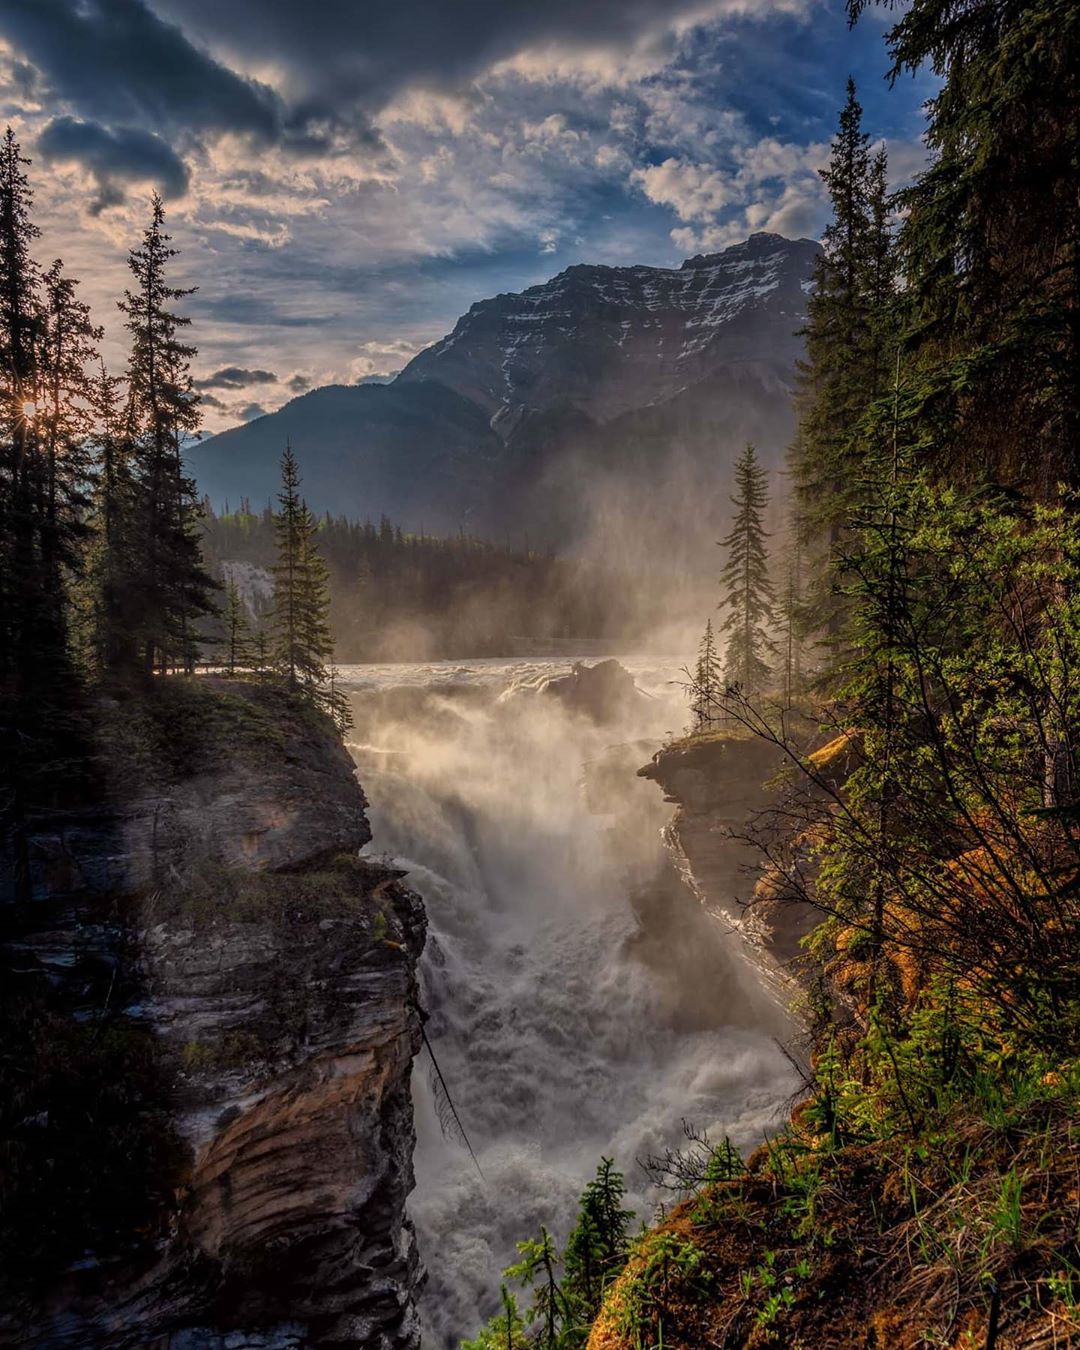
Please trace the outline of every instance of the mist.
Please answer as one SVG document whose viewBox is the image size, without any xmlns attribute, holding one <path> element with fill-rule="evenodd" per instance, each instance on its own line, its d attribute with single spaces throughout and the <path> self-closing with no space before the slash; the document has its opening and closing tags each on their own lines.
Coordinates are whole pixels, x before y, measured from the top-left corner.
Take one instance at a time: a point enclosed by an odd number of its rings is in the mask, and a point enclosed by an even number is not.
<svg viewBox="0 0 1080 1350">
<path fill-rule="evenodd" d="M 671 809 L 633 770 L 684 717 L 673 661 L 626 661 L 640 690 L 616 699 L 600 726 L 554 696 L 568 663 L 492 661 L 450 665 L 351 668 L 342 672 L 356 718 L 351 747 L 372 806 L 373 850 L 393 856 L 425 900 L 431 928 L 422 970 L 427 1031 L 477 1159 L 441 1129 L 426 1055 L 414 1068 L 416 1189 L 410 1206 L 429 1278 L 421 1306 L 427 1344 L 450 1347 L 477 1329 L 496 1307 L 501 1270 L 515 1258 L 515 1242 L 546 1226 L 562 1240 L 573 1223 L 578 1195 L 604 1154 L 626 1173 L 632 1206 L 647 1220 L 661 1199 L 637 1161 L 680 1142 L 683 1118 L 747 1150 L 782 1119 L 796 1085 L 794 1072 L 776 1043 L 793 1035 L 786 1012 L 763 989 L 739 935 L 700 910 L 677 879 L 660 838 Z"/>
</svg>

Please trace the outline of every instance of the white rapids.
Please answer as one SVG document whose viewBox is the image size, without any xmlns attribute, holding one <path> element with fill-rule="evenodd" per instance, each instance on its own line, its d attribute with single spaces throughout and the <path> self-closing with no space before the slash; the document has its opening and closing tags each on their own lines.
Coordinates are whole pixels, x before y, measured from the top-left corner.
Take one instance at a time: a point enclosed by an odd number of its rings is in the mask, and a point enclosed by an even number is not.
<svg viewBox="0 0 1080 1350">
<path fill-rule="evenodd" d="M 684 902 L 671 904 L 670 930 L 642 932 L 630 896 L 646 887 L 676 887 L 659 836 L 671 812 L 656 787 L 632 773 L 685 718 L 676 663 L 623 658 L 644 696 L 615 723 L 599 727 L 540 692 L 547 679 L 568 672 L 569 661 L 499 661 L 345 667 L 340 676 L 357 712 L 352 748 L 371 807 L 373 850 L 394 856 L 425 900 L 431 930 L 421 969 L 430 1038 L 479 1164 L 440 1128 L 426 1054 L 414 1070 L 416 1188 L 410 1206 L 429 1280 L 421 1308 L 428 1346 L 451 1347 L 476 1330 L 496 1307 L 501 1270 L 515 1257 L 515 1241 L 547 1227 L 561 1240 L 573 1221 L 577 1197 L 604 1154 L 625 1172 L 633 1206 L 647 1219 L 660 1198 L 637 1161 L 681 1142 L 683 1119 L 747 1149 L 778 1126 L 798 1085 L 795 1072 L 776 1042 L 793 1034 L 784 1014 L 763 990 L 738 938 Z M 625 750 L 625 791 L 617 803 L 586 804 L 583 767 L 622 743 L 642 742 Z"/>
</svg>

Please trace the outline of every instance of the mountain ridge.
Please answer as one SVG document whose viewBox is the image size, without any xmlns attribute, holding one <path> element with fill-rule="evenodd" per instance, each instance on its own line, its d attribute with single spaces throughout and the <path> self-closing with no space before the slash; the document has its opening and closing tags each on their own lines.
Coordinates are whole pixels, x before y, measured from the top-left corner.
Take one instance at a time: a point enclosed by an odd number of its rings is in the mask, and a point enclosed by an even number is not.
<svg viewBox="0 0 1080 1350">
<path fill-rule="evenodd" d="M 614 486 L 632 511 L 637 486 L 671 515 L 687 500 L 684 485 L 735 454 L 748 436 L 758 441 L 764 461 L 776 465 L 793 429 L 790 394 L 818 244 L 761 232 L 719 253 L 696 255 L 675 268 L 577 263 L 536 286 L 477 300 L 447 334 L 420 353 L 388 384 L 332 385 L 309 391 L 275 412 L 210 438 L 188 456 L 201 486 L 215 504 L 274 496 L 281 448 L 289 438 L 299 456 L 312 509 L 361 517 L 387 513 L 409 530 L 452 531 L 462 527 L 490 536 L 525 527 L 533 539 L 551 546 L 575 545 L 587 533 L 600 490 Z"/>
</svg>

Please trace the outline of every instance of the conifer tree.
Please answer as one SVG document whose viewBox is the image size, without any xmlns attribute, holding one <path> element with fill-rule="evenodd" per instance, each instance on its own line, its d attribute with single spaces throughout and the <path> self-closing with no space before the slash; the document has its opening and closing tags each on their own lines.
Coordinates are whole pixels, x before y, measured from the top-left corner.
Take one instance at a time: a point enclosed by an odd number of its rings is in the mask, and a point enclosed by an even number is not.
<svg viewBox="0 0 1080 1350">
<path fill-rule="evenodd" d="M 888 34 L 892 79 L 928 66 L 942 83 L 929 108 L 927 143 L 935 159 L 898 200 L 906 215 L 899 237 L 899 263 L 905 281 L 901 315 L 916 359 L 905 391 L 926 443 L 922 456 L 938 476 L 1010 483 L 1052 498 L 1060 481 L 1075 489 L 1080 483 L 1080 207 L 1075 187 L 1080 148 L 1080 26 L 1075 5 L 1052 0 L 912 0 Z M 852 23 L 875 0 L 848 0 Z"/>
<path fill-rule="evenodd" d="M 542 1225 L 540 1239 L 528 1239 L 517 1244 L 521 1259 L 506 1270 L 507 1276 L 519 1281 L 523 1288 L 533 1288 L 533 1299 L 528 1312 L 528 1322 L 540 1324 L 537 1342 L 545 1350 L 558 1350 L 562 1325 L 565 1320 L 565 1301 L 554 1271 L 560 1260 L 556 1246 L 549 1232 Z"/>
<path fill-rule="evenodd" d="M 40 572 L 37 533 L 42 482 L 36 414 L 38 396 L 37 337 L 40 321 L 40 275 L 31 252 L 40 232 L 31 220 L 32 194 L 25 170 L 28 164 L 9 126 L 0 150 L 0 416 L 0 597 L 0 666 L 4 694 L 17 699 L 36 661 L 34 628 L 44 611 L 45 596 Z"/>
<path fill-rule="evenodd" d="M 501 1311 L 495 1315 L 473 1340 L 462 1341 L 460 1350 L 526 1350 L 532 1343 L 526 1332 L 525 1323 L 520 1313 L 515 1295 L 503 1284 L 500 1288 Z"/>
<path fill-rule="evenodd" d="M 278 498 L 280 510 L 274 517 L 278 559 L 271 570 L 275 587 L 269 619 L 272 665 L 290 688 L 330 713 L 342 729 L 350 723 L 347 700 L 330 684 L 333 643 L 329 622 L 328 572 L 317 545 L 318 526 L 300 492 L 300 474 L 291 446 L 287 446 L 282 459 L 282 486 Z"/>
<path fill-rule="evenodd" d="M 894 250 L 890 232 L 886 156 L 883 148 L 871 158 L 868 136 L 862 131 L 862 110 L 850 78 L 828 167 L 821 174 L 832 204 L 832 218 L 824 233 L 807 308 L 806 355 L 797 372 L 798 433 L 788 456 L 794 482 L 798 528 L 811 563 L 812 581 L 804 621 L 811 630 L 823 631 L 834 645 L 839 638 L 843 618 L 831 579 L 848 527 L 860 500 L 865 449 L 859 422 L 871 402 L 886 390 L 894 321 Z"/>
<path fill-rule="evenodd" d="M 266 675 L 271 668 L 270 648 L 265 625 L 260 625 L 255 634 L 253 645 L 253 659 L 255 671 L 260 677 Z"/>
<path fill-rule="evenodd" d="M 625 1266 L 628 1250 L 628 1232 L 633 1213 L 625 1207 L 625 1181 L 611 1158 L 601 1158 L 596 1175 L 587 1185 L 580 1199 L 577 1223 L 567 1240 L 564 1256 L 565 1276 L 562 1287 L 568 1322 L 567 1342 L 570 1347 L 584 1345 L 589 1329 L 599 1312 L 604 1292 Z"/>
<path fill-rule="evenodd" d="M 791 707 L 795 695 L 802 683 L 802 631 L 804 623 L 802 589 L 802 545 L 796 531 L 790 541 L 785 558 L 782 587 L 778 605 L 778 614 L 783 665 L 783 699 L 785 707 Z"/>
<path fill-rule="evenodd" d="M 721 669 L 716 647 L 711 617 L 699 645 L 698 657 L 689 687 L 691 711 L 694 731 L 708 730 L 718 713 L 723 690 Z"/>
<path fill-rule="evenodd" d="M 773 618 L 773 586 L 770 578 L 763 516 L 768 500 L 766 471 L 758 464 L 755 448 L 749 444 L 735 466 L 735 492 L 731 499 L 736 511 L 731 531 L 721 543 L 726 552 L 726 561 L 720 578 L 724 593 L 721 604 L 727 611 L 720 631 L 729 635 L 725 656 L 725 675 L 730 685 L 738 685 L 745 695 L 761 690 L 771 671 L 764 657 L 774 649 L 768 631 Z"/>
<path fill-rule="evenodd" d="M 80 683 L 70 653 L 70 584 L 80 562 L 87 470 L 85 414 L 71 403 L 84 392 L 84 364 L 93 353 L 97 332 L 58 263 L 43 278 L 32 254 L 39 233 L 32 220 L 33 195 L 26 171 L 29 164 L 9 127 L 0 149 L 0 817 L 0 841 L 14 865 L 18 893 L 25 898 L 29 881 L 24 829 L 28 808 L 73 787 L 83 770 Z"/>
<path fill-rule="evenodd" d="M 140 551 L 135 533 L 137 518 L 137 497 L 128 441 L 123 432 L 119 401 L 119 378 L 110 375 L 102 362 L 89 394 L 95 424 L 94 437 L 98 469 L 92 495 L 93 538 L 91 542 L 88 583 L 89 643 L 91 663 L 100 676 L 132 672 L 137 664 L 136 642 L 129 621 L 138 606 L 138 562 Z"/>
<path fill-rule="evenodd" d="M 128 395 L 125 433 L 136 486 L 136 529 L 144 548 L 137 587 L 130 590 L 139 602 L 128 619 L 144 674 L 178 665 L 191 670 L 197 650 L 197 619 L 214 611 L 211 596 L 214 583 L 202 564 L 198 529 L 199 507 L 193 479 L 184 471 L 183 441 L 199 432 L 200 414 L 189 368 L 196 349 L 180 341 L 177 333 L 191 321 L 170 308 L 193 291 L 170 285 L 165 274 L 176 253 L 164 228 L 164 209 L 160 197 L 154 195 L 150 222 L 140 244 L 128 257 L 135 284 L 120 303 L 131 342 L 127 373 Z"/>
<path fill-rule="evenodd" d="M 230 580 L 226 588 L 226 602 L 223 617 L 225 630 L 224 643 L 225 664 L 229 675 L 234 676 L 238 669 L 250 668 L 255 659 L 255 649 L 244 603 L 234 580 Z"/>
</svg>

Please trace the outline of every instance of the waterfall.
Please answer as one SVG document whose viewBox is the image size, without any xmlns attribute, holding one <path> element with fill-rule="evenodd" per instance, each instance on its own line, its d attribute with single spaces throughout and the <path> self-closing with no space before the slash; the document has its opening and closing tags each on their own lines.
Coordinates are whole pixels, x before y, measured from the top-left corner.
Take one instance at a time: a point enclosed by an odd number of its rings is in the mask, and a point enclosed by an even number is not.
<svg viewBox="0 0 1080 1350">
<path fill-rule="evenodd" d="M 373 849 L 393 855 L 425 900 L 431 930 L 422 970 L 429 1036 L 480 1164 L 440 1129 L 426 1055 L 415 1064 L 416 1187 L 410 1206 L 430 1280 L 421 1304 L 426 1345 L 450 1347 L 477 1329 L 496 1307 L 501 1270 L 516 1256 L 514 1242 L 546 1226 L 561 1239 L 573 1221 L 578 1194 L 604 1154 L 626 1173 L 632 1206 L 648 1220 L 659 1198 L 637 1160 L 680 1142 L 683 1118 L 744 1148 L 754 1145 L 787 1111 L 796 1076 L 774 1039 L 789 1032 L 785 1016 L 761 987 L 735 936 L 689 902 L 663 851 L 659 833 L 671 813 L 654 786 L 632 772 L 685 716 L 665 663 L 624 661 L 645 693 L 602 727 L 566 708 L 543 688 L 566 664 L 484 661 L 461 665 L 351 667 L 342 673 L 357 713 L 353 750 L 372 809 Z M 614 756 L 625 772 L 604 774 L 603 814 L 584 794 L 585 765 Z M 651 918 L 644 930 L 633 902 L 645 894 Z"/>
</svg>

